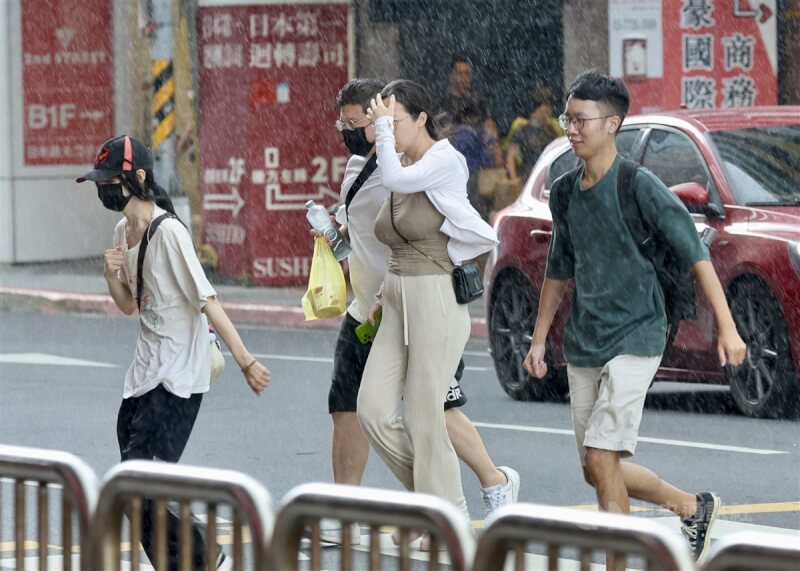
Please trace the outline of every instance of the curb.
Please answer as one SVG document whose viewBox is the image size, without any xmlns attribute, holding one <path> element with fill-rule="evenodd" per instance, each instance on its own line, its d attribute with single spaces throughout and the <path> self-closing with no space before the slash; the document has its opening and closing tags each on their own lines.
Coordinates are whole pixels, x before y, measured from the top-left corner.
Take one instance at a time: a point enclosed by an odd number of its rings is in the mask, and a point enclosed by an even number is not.
<svg viewBox="0 0 800 571">
<path fill-rule="evenodd" d="M 230 302 L 222 302 L 222 306 L 233 322 L 239 324 L 248 324 L 301 329 L 338 329 L 342 321 L 341 317 L 306 322 L 302 309 L 294 306 Z M 16 296 L 41 299 L 60 304 L 67 310 L 96 313 L 118 316 L 125 316 L 116 306 L 110 295 L 83 293 L 27 288 L 0 287 L 0 295 Z M 482 317 L 471 317 L 471 337 L 487 337 L 486 319 Z M 41 308 L 41 312 L 52 313 L 58 310 L 49 307 Z"/>
</svg>

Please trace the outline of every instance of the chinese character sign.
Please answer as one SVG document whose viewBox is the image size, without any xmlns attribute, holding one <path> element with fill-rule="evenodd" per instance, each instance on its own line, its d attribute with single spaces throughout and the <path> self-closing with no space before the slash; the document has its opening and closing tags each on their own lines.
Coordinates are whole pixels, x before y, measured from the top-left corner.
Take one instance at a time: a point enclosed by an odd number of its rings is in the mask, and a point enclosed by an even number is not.
<svg viewBox="0 0 800 571">
<path fill-rule="evenodd" d="M 313 245 L 305 216 L 308 199 L 329 206 L 338 200 L 347 152 L 334 125 L 338 115 L 334 97 L 349 77 L 349 1 L 339 0 L 234 5 L 216 0 L 201 0 L 197 23 L 199 41 L 202 221 L 202 239 L 218 250 L 220 274 L 230 277 L 247 276 L 252 283 L 263 285 L 297 285 L 307 281 Z"/>
<path fill-rule="evenodd" d="M 663 78 L 627 82 L 632 98 L 632 113 L 676 109 L 682 106 L 695 109 L 773 105 L 777 103 L 776 0 L 660 0 L 662 5 L 664 69 Z M 644 0 L 611 0 L 618 3 L 643 2 L 649 6 L 651 2 Z"/>
<path fill-rule="evenodd" d="M 21 61 L 23 93 L 23 163 L 29 166 L 88 164 L 93 161 L 96 149 L 102 141 L 114 135 L 114 96 L 111 4 L 106 0 L 25 0 L 22 5 L 22 48 Z M 70 18 L 63 18 L 60 14 L 69 14 Z"/>
</svg>

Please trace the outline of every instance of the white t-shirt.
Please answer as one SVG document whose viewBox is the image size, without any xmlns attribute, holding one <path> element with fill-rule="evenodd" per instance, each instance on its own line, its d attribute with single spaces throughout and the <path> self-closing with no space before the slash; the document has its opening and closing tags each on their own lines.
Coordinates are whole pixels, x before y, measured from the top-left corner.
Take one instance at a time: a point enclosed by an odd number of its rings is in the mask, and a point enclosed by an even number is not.
<svg viewBox="0 0 800 571">
<path fill-rule="evenodd" d="M 188 399 L 192 394 L 208 392 L 210 383 L 210 348 L 207 317 L 201 311 L 209 298 L 217 295 L 203 271 L 186 228 L 177 219 L 165 219 L 152 236 L 148 245 L 143 266 L 143 291 L 140 315 L 140 329 L 133 361 L 126 373 L 123 398 L 138 397 L 162 384 L 171 394 Z M 127 219 L 123 218 L 115 227 L 114 246 L 122 246 L 125 257 L 123 276 L 135 300 L 137 287 L 137 266 L 140 243 L 129 249 L 127 245 Z M 154 206 L 153 219 L 165 213 L 164 209 Z"/>
<path fill-rule="evenodd" d="M 349 238 L 352 249 L 349 259 L 350 279 L 355 298 L 347 310 L 356 321 L 363 322 L 367 320 L 369 309 L 374 304 L 373 297 L 383 281 L 391 251 L 389 247 L 378 240 L 374 232 L 374 225 L 379 211 L 389 194 L 387 189 L 383 186 L 379 169 L 376 169 L 359 189 L 350 206 L 347 223 Z M 350 188 L 367 162 L 367 157 L 352 155 L 348 161 L 341 188 L 340 200 L 344 203 Z"/>
</svg>

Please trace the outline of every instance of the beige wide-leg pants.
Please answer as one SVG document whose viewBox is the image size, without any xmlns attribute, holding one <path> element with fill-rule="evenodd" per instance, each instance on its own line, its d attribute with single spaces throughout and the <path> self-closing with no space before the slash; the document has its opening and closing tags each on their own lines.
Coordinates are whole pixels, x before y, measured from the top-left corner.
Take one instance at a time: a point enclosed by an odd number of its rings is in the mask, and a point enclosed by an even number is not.
<svg viewBox="0 0 800 571">
<path fill-rule="evenodd" d="M 365 367 L 357 402 L 357 414 L 362 427 L 370 443 L 390 469 L 408 490 L 432 494 L 450 500 L 466 514 L 466 502 L 462 490 L 459 461 L 447 432 L 442 404 L 470 334 L 470 322 L 467 306 L 456 303 L 451 275 L 401 276 L 387 272 L 384 283 L 382 321 Z M 397 409 L 402 400 L 403 407 L 402 422 L 397 418 Z"/>
</svg>

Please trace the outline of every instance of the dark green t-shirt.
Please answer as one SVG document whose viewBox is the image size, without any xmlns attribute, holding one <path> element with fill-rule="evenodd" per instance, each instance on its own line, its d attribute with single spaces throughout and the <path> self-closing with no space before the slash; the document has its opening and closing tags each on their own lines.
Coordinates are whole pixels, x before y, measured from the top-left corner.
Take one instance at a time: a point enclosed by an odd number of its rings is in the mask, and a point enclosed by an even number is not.
<svg viewBox="0 0 800 571">
<path fill-rule="evenodd" d="M 571 365 L 582 367 L 601 367 L 618 355 L 657 356 L 664 352 L 666 337 L 666 320 L 663 293 L 652 265 L 639 251 L 624 222 L 619 204 L 617 185 L 621 157 L 617 156 L 612 166 L 601 180 L 589 189 L 581 190 L 581 175 L 573 188 L 567 188 L 562 177 L 553 184 L 549 201 L 553 219 L 553 230 L 545 277 L 556 280 L 575 279 L 576 292 L 564 340 L 565 358 Z M 700 261 L 709 259 L 708 250 L 700 240 L 690 215 L 679 199 L 650 171 L 640 168 L 635 178 L 635 193 L 646 227 L 652 229 L 666 242 L 680 261 L 689 267 Z M 557 211 L 557 194 L 571 192 L 567 214 Z"/>
</svg>

